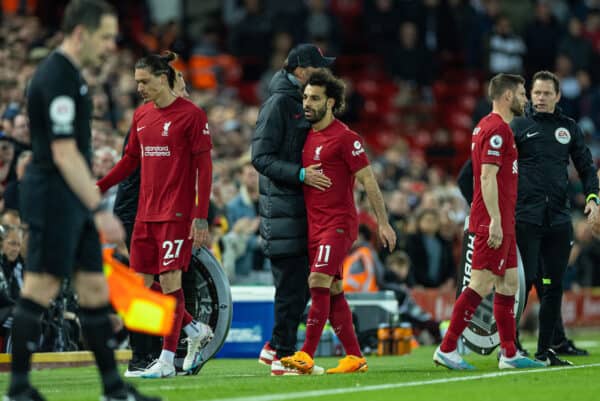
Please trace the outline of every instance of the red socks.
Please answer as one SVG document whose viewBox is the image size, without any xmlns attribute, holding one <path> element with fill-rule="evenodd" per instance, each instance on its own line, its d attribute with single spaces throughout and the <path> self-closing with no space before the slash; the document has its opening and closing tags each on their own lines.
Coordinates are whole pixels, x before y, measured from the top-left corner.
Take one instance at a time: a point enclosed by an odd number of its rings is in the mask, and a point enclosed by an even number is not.
<svg viewBox="0 0 600 401">
<path fill-rule="evenodd" d="M 505 357 L 512 358 L 517 352 L 515 343 L 516 335 L 516 324 L 514 312 L 515 297 L 496 293 L 494 295 L 494 303 L 493 312 L 496 322 L 502 349 Z"/>
<path fill-rule="evenodd" d="M 184 308 L 183 309 L 183 313 L 184 313 L 183 317 L 182 326 L 180 327 L 185 327 L 190 323 L 192 322 L 193 318 L 191 314 L 185 309 L 185 299 L 183 299 Z M 154 281 L 150 288 L 151 290 L 162 293 L 162 289 L 160 283 L 156 281 Z M 183 295 L 183 290 L 182 293 Z"/>
<path fill-rule="evenodd" d="M 362 357 L 359 344 L 354 329 L 352 317 L 352 313 L 346 300 L 343 291 L 342 293 L 332 296 L 329 316 L 329 320 L 336 334 L 340 340 L 344 348 L 347 355 Z"/>
<path fill-rule="evenodd" d="M 313 357 L 321 337 L 322 332 L 330 312 L 330 292 L 329 288 L 318 287 L 310 288 L 310 290 L 312 301 L 307 320 L 305 341 L 302 350 Z"/>
<path fill-rule="evenodd" d="M 440 348 L 441 352 L 453 352 L 457 347 L 457 343 L 458 339 L 471 320 L 473 314 L 482 300 L 481 296 L 471 288 L 467 287 L 458 298 L 454 306 L 449 327 L 442 341 Z"/>
<path fill-rule="evenodd" d="M 171 333 L 163 338 L 163 349 L 168 351 L 175 352 L 177 348 L 178 343 L 182 326 L 183 319 L 186 312 L 185 307 L 185 302 L 183 290 L 181 288 L 177 290 L 166 295 L 173 295 L 176 299 L 176 306 L 173 327 Z"/>
</svg>

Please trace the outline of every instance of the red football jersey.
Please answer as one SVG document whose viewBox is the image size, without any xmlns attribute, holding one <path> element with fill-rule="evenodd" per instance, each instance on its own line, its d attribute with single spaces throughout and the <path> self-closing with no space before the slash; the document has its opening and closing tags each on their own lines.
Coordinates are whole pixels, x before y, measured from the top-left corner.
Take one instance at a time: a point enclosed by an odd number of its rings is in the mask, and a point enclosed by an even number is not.
<svg viewBox="0 0 600 401">
<path fill-rule="evenodd" d="M 498 200 L 503 232 L 505 236 L 515 234 L 515 209 L 517 196 L 518 170 L 517 160 L 518 156 L 513 133 L 509 125 L 496 113 L 490 113 L 479 122 L 472 134 L 472 150 L 471 154 L 474 179 L 474 193 L 469 222 L 469 230 L 474 233 L 489 234 L 490 217 L 483 200 L 481 189 L 481 173 L 483 164 L 494 164 L 500 167 L 496 177 L 498 188 Z"/>
<path fill-rule="evenodd" d="M 357 213 L 353 195 L 354 179 L 354 173 L 369 165 L 369 161 L 364 149 L 362 138 L 356 133 L 350 130 L 347 126 L 336 119 L 327 127 L 320 131 L 310 130 L 303 148 L 302 167 L 320 163 L 324 174 L 332 180 L 332 186 L 324 191 L 304 185 L 304 194 L 308 219 L 309 241 L 313 240 L 325 231 L 335 229 L 344 229 L 353 241 L 356 237 L 358 229 Z"/>
<path fill-rule="evenodd" d="M 137 220 L 151 222 L 190 220 L 192 210 L 197 196 L 210 196 L 210 194 L 197 194 L 197 173 L 193 163 L 193 155 L 210 150 L 212 146 L 207 119 L 204 111 L 186 99 L 178 98 L 166 108 L 156 108 L 152 102 L 137 109 L 134 115 L 128 144 L 125 151 L 130 156 L 141 161 L 141 178 Z"/>
</svg>

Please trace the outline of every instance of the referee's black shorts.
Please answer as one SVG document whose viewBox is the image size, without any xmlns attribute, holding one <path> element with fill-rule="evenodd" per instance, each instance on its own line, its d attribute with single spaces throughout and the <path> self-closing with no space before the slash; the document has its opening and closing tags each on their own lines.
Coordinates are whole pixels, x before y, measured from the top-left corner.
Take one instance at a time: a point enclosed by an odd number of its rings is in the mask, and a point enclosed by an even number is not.
<svg viewBox="0 0 600 401">
<path fill-rule="evenodd" d="M 102 257 L 100 240 L 91 214 L 72 191 L 68 187 L 61 175 L 57 172 L 40 172 L 30 167 L 20 185 L 20 200 L 23 221 L 28 225 L 29 233 L 27 252 L 26 271 L 41 273 L 48 273 L 60 278 L 70 277 L 74 270 L 90 272 L 102 272 Z"/>
</svg>

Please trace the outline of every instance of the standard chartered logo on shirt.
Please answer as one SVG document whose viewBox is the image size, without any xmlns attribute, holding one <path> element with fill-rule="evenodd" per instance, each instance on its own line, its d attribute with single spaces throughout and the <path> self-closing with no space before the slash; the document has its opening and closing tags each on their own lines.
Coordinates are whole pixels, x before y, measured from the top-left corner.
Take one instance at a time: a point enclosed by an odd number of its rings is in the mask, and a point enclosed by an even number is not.
<svg viewBox="0 0 600 401">
<path fill-rule="evenodd" d="M 143 155 L 146 157 L 169 157 L 171 154 L 168 146 L 145 146 Z"/>
</svg>

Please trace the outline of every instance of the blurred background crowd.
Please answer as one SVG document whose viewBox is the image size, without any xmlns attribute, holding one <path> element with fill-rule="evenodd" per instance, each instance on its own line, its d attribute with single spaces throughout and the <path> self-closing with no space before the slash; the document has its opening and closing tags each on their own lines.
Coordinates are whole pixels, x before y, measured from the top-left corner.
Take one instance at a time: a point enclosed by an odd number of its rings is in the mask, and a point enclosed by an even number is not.
<svg viewBox="0 0 600 401">
<path fill-rule="evenodd" d="M 337 57 L 333 71 L 347 82 L 348 110 L 340 118 L 364 137 L 394 226 L 398 232 L 400 250 L 389 257 L 380 249 L 373 231 L 376 225 L 360 187 L 356 191 L 363 243 L 371 247 L 379 288 L 420 287 L 454 291 L 467 206 L 454 182 L 457 171 L 469 156 L 472 125 L 491 110 L 485 95 L 486 79 L 499 72 L 519 73 L 529 79 L 537 69 L 553 70 L 562 80 L 561 108 L 579 122 L 596 162 L 600 157 L 600 0 L 201 0 L 111 1 L 118 9 L 121 27 L 118 51 L 98 70 L 85 69 L 93 100 L 93 173 L 100 179 L 119 159 L 134 109 L 140 104 L 133 75 L 133 64 L 142 54 L 170 49 L 181 55 L 173 66 L 184 73 L 192 100 L 207 111 L 213 143 L 214 178 L 211 213 L 213 248 L 233 284 L 271 284 L 269 265 L 260 250 L 257 212 L 258 176 L 250 162 L 249 147 L 260 103 L 267 97 L 270 78 L 281 67 L 290 48 L 301 42 L 317 43 L 326 55 Z M 10 300 L 21 281 L 26 232 L 19 219 L 18 183 L 31 156 L 26 104 L 26 86 L 37 64 L 60 42 L 59 22 L 66 0 L 3 0 L 0 30 L 0 204 L 2 231 L 0 290 Z M 600 239 L 593 237 L 581 215 L 584 199 L 574 172 L 571 192 L 576 238 L 565 288 L 600 286 Z"/>
</svg>

